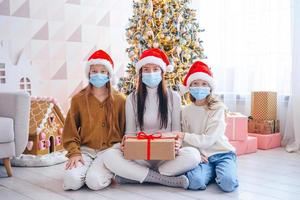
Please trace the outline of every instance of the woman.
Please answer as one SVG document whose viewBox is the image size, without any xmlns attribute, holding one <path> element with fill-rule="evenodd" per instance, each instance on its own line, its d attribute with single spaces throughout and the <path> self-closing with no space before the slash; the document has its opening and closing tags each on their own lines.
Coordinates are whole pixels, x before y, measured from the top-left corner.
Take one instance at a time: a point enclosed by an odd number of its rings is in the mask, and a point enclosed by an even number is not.
<svg viewBox="0 0 300 200">
<path fill-rule="evenodd" d="M 66 165 L 63 187 L 66 190 L 76 190 L 80 188 L 85 184 L 92 190 L 99 190 L 109 185 L 113 176 L 111 172 L 104 167 L 103 160 L 104 152 L 119 145 L 123 136 L 125 125 L 125 97 L 120 93 L 116 91 L 112 88 L 111 82 L 113 75 L 113 61 L 107 53 L 100 49 L 92 54 L 88 60 L 88 64 L 86 70 L 86 74 L 89 79 L 89 85 L 74 96 L 71 101 L 71 106 L 66 118 L 63 136 L 63 142 L 64 148 L 68 151 L 67 156 L 69 159 Z"/>
<path fill-rule="evenodd" d="M 142 131 L 151 134 L 159 132 L 163 134 L 166 132 L 177 132 L 181 130 L 180 119 L 180 110 L 181 104 L 179 95 L 172 91 L 167 89 L 166 83 L 164 79 L 164 75 L 165 71 L 171 69 L 166 55 L 159 49 L 153 48 L 143 52 L 139 60 L 136 65 L 136 71 L 139 77 L 136 91 L 128 96 L 126 102 L 126 135 L 136 135 L 137 132 Z M 180 148 L 181 142 L 177 141 L 175 148 L 177 152 L 175 160 L 167 161 L 126 160 L 123 155 L 123 149 L 112 149 L 107 152 L 105 158 L 105 163 L 106 167 L 117 175 L 117 182 L 121 183 L 132 182 L 131 180 L 142 183 L 147 182 L 157 183 L 169 186 L 187 188 L 188 186 L 188 179 L 184 175 L 177 177 L 170 177 L 179 175 L 197 166 L 201 159 L 199 152 L 192 147 Z"/>
</svg>

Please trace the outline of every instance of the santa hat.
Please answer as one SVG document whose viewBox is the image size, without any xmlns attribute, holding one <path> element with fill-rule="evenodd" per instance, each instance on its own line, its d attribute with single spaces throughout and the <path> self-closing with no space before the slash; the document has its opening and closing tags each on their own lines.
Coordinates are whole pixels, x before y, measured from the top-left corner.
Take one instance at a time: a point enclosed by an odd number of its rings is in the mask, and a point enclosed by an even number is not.
<svg viewBox="0 0 300 200">
<path fill-rule="evenodd" d="M 200 61 L 196 61 L 190 68 L 184 79 L 183 83 L 184 84 L 180 86 L 180 92 L 182 93 L 186 93 L 189 89 L 191 83 L 195 80 L 200 79 L 208 82 L 208 83 L 212 90 L 213 90 L 215 86 L 212 73 L 208 66 L 204 63 Z"/>
<path fill-rule="evenodd" d="M 91 65 L 100 64 L 105 66 L 109 73 L 109 76 L 112 78 L 114 74 L 113 71 L 114 66 L 113 62 L 111 58 L 105 51 L 101 50 L 97 50 L 89 57 L 86 66 L 86 74 L 87 78 L 89 78 L 89 74 L 90 68 Z"/>
<path fill-rule="evenodd" d="M 168 58 L 164 52 L 157 48 L 152 48 L 147 50 L 146 50 L 141 54 L 140 59 L 136 64 L 135 66 L 136 68 L 136 72 L 139 73 L 139 71 L 143 65 L 148 64 L 154 64 L 159 65 L 164 72 L 171 72 L 175 69 L 174 68 L 170 63 L 168 59 Z"/>
</svg>

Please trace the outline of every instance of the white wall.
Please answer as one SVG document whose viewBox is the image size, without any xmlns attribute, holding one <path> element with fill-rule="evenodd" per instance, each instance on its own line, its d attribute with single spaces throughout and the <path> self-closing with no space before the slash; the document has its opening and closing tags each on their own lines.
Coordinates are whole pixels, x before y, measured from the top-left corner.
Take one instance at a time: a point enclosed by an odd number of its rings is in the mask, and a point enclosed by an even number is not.
<svg viewBox="0 0 300 200">
<path fill-rule="evenodd" d="M 6 65 L 11 68 L 16 67 L 21 53 L 30 60 L 32 65 L 31 70 L 32 78 L 38 83 L 32 94 L 39 96 L 51 96 L 57 98 L 65 111 L 68 109 L 70 97 L 84 86 L 87 80 L 84 75 L 85 61 L 92 52 L 97 49 L 103 49 L 109 52 L 115 62 L 115 67 L 119 77 L 123 73 L 119 70 L 120 66 L 126 66 L 128 59 L 124 49 L 128 46 L 125 39 L 125 27 L 131 12 L 131 1 L 126 0 L 39 0 L 2 0 L 0 3 L 0 39 L 1 43 L 0 48 L 5 49 L 11 61 L 12 65 Z M 19 76 L 16 72 L 15 76 L 11 74 L 9 76 L 17 81 Z M 9 89 L 15 87 L 7 86 Z"/>
</svg>

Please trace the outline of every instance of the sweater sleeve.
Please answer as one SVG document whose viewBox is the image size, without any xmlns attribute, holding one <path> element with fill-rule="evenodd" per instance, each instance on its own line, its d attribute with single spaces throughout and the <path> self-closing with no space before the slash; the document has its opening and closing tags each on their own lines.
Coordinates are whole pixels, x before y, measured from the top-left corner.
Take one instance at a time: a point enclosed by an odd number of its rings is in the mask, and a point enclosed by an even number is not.
<svg viewBox="0 0 300 200">
<path fill-rule="evenodd" d="M 204 148 L 204 149 L 208 148 L 214 144 L 222 134 L 224 134 L 226 126 L 225 119 L 225 111 L 223 107 L 221 107 L 216 110 L 210 113 L 210 116 L 207 122 L 207 123 L 204 134 L 190 133 L 185 133 L 184 142 L 197 147 L 200 148 Z"/>
<path fill-rule="evenodd" d="M 81 155 L 80 146 L 80 137 L 79 133 L 80 125 L 80 119 L 79 108 L 77 102 L 72 97 L 71 106 L 68 112 L 65 122 L 63 134 L 63 145 L 65 149 L 66 149 L 68 153 L 67 153 L 66 157 L 70 158 L 70 157 L 78 155 Z"/>
<path fill-rule="evenodd" d="M 178 93 L 177 93 L 173 91 L 172 90 L 171 95 L 173 95 L 173 99 L 172 112 L 172 119 L 171 117 L 172 123 L 172 131 L 181 131 L 181 98 Z"/>
<path fill-rule="evenodd" d="M 127 97 L 126 102 L 125 108 L 126 118 L 126 129 L 125 134 L 130 135 L 135 135 L 137 131 L 137 126 L 136 121 L 135 110 L 133 106 L 133 95 L 134 95 L 133 93 Z"/>
</svg>

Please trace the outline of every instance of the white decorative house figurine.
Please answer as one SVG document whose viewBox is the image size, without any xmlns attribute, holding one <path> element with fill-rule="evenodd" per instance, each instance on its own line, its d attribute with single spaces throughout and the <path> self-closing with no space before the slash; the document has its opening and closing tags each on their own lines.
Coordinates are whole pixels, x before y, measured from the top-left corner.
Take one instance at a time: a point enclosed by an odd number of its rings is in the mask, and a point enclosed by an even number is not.
<svg viewBox="0 0 300 200">
<path fill-rule="evenodd" d="M 17 65 L 14 65 L 11 60 L 9 56 L 9 51 L 7 46 L 4 41 L 0 42 L 0 91 L 5 92 L 9 92 L 22 90 L 27 91 L 30 95 L 34 95 L 35 90 L 36 86 L 36 78 L 33 74 L 32 66 L 30 61 L 25 55 L 24 51 L 22 51 L 17 63 Z"/>
<path fill-rule="evenodd" d="M 62 138 L 63 128 L 65 119 L 61 108 L 57 102 L 54 98 L 38 97 L 32 97 L 31 102 L 30 116 L 29 139 L 27 146 L 25 150 L 24 154 L 43 155 L 51 153 L 57 151 L 63 151 Z"/>
</svg>

